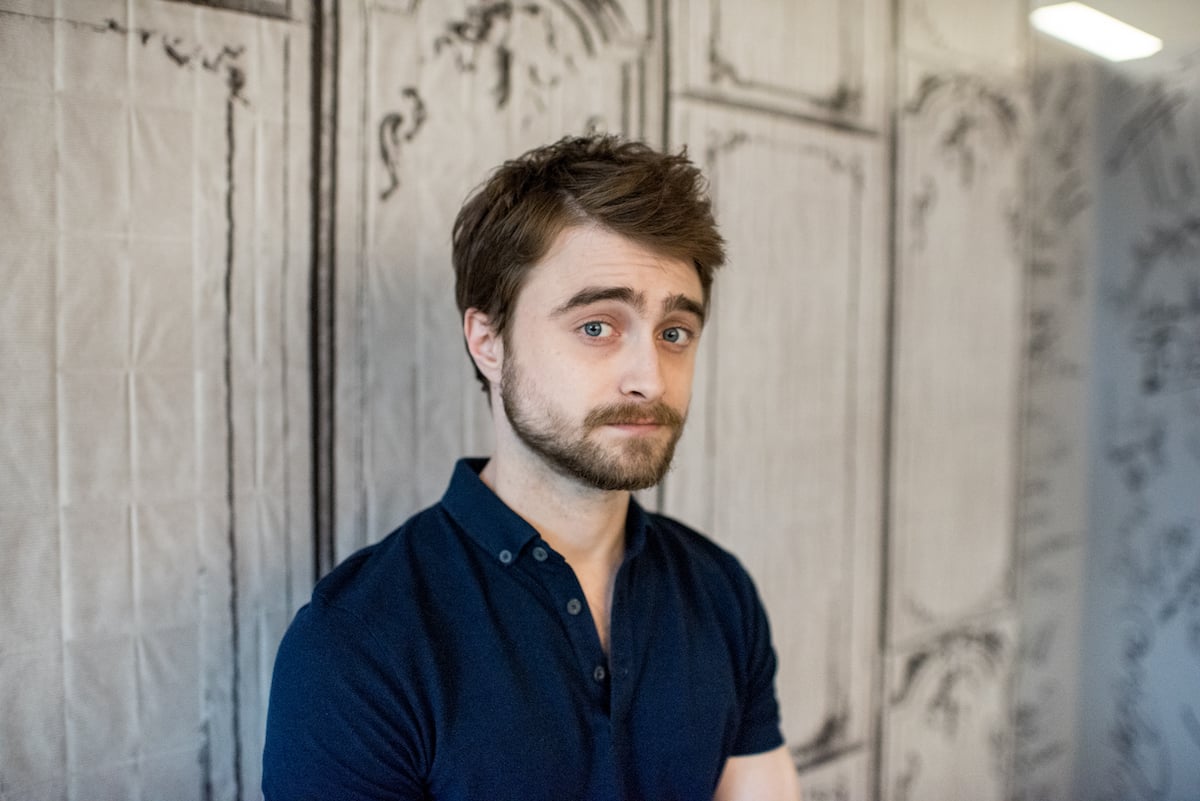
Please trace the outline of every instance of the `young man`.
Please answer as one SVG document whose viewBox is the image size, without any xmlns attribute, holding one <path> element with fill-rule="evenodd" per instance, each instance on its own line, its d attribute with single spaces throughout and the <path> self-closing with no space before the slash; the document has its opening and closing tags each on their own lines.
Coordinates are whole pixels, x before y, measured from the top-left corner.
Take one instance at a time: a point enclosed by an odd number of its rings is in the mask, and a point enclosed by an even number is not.
<svg viewBox="0 0 1200 801">
<path fill-rule="evenodd" d="M 489 460 L 460 460 L 442 501 L 414 517 L 381 542 L 352 556 L 322 581 L 290 627 L 277 656 L 268 719 L 262 788 L 268 801 L 315 799 L 435 799 L 439 801 L 696 800 L 795 801 L 796 774 L 780 734 L 774 684 L 775 662 L 766 617 L 749 577 L 732 556 L 678 522 L 643 511 L 629 493 L 658 483 L 668 469 L 685 417 L 713 273 L 725 258 L 699 172 L 684 155 L 661 154 L 641 144 L 600 136 L 566 139 L 505 163 L 465 205 L 455 223 L 453 251 L 466 345 L 494 413 L 495 449 Z"/>
</svg>

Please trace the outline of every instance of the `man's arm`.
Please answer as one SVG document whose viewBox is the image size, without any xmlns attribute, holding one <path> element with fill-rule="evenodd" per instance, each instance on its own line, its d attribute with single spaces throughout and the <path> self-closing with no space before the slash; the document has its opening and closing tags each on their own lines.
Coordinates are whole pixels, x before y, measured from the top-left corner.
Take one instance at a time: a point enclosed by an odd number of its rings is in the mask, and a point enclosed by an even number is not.
<svg viewBox="0 0 1200 801">
<path fill-rule="evenodd" d="M 713 801 L 800 801 L 800 790 L 796 771 L 786 745 L 764 753 L 729 758 L 722 772 Z"/>
</svg>

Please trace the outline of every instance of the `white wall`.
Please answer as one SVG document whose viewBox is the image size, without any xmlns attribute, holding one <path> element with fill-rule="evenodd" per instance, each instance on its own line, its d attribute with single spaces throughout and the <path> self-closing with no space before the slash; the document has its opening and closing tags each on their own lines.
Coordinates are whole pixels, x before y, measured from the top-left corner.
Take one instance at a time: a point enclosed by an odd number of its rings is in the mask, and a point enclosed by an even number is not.
<svg viewBox="0 0 1200 801">
<path fill-rule="evenodd" d="M 1200 127 L 1200 70 L 1194 60 L 1152 62 L 1132 70 L 1105 65 L 1039 38 L 1039 67 L 1034 89 L 1037 136 L 1031 172 L 1035 212 L 1022 531 L 1022 650 L 1017 774 L 1021 798 L 1183 801 L 1200 795 L 1200 462 Z"/>
<path fill-rule="evenodd" d="M 1100 78 L 1097 118 L 1098 188 L 1096 210 L 1097 289 L 1093 351 L 1090 504 L 1084 620 L 1079 797 L 1091 799 L 1192 799 L 1200 795 L 1200 532 L 1200 184 L 1200 68 L 1193 64 L 1164 68 L 1157 76 L 1127 82 L 1109 73 Z"/>
<path fill-rule="evenodd" d="M 1028 305 L 1023 398 L 1022 463 L 1019 510 L 1018 604 L 1021 632 L 1018 667 L 1014 798 L 1031 801 L 1069 801 L 1076 798 L 1074 782 L 1079 732 L 1079 684 L 1084 568 L 1087 529 L 1089 400 L 1091 373 L 1092 311 L 1096 294 L 1093 204 L 1096 196 L 1095 116 L 1096 72 L 1085 65 L 1050 58 L 1059 52 L 1040 39 L 1032 95 L 1033 133 L 1028 173 L 1030 244 Z"/>
</svg>

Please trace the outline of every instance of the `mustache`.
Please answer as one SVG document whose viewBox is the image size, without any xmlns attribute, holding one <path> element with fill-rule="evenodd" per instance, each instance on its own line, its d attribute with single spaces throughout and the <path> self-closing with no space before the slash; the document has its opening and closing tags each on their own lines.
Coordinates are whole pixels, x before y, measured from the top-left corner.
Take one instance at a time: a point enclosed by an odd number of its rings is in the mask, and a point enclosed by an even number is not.
<svg viewBox="0 0 1200 801">
<path fill-rule="evenodd" d="M 657 403 L 650 405 L 631 403 L 613 404 L 594 409 L 585 418 L 584 427 L 588 430 L 606 425 L 626 425 L 653 422 L 651 423 L 678 428 L 684 424 L 684 415 L 664 403 Z"/>
</svg>

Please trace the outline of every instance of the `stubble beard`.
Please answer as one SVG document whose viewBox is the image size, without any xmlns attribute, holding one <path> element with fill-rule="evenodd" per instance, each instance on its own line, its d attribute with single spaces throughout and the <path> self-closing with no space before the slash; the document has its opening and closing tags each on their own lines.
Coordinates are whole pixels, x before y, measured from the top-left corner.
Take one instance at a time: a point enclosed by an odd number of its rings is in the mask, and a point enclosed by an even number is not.
<svg viewBox="0 0 1200 801">
<path fill-rule="evenodd" d="M 592 409 L 577 430 L 553 410 L 530 402 L 535 397 L 523 380 L 511 349 L 503 364 L 500 392 L 504 413 L 518 438 L 556 472 L 593 488 L 606 491 L 633 491 L 648 488 L 660 482 L 670 468 L 677 442 L 682 432 L 684 416 L 664 403 L 642 404 L 635 403 L 613 404 Z M 652 420 L 668 428 L 669 436 L 665 443 L 657 436 L 633 436 L 606 447 L 590 437 L 601 426 Z"/>
</svg>

